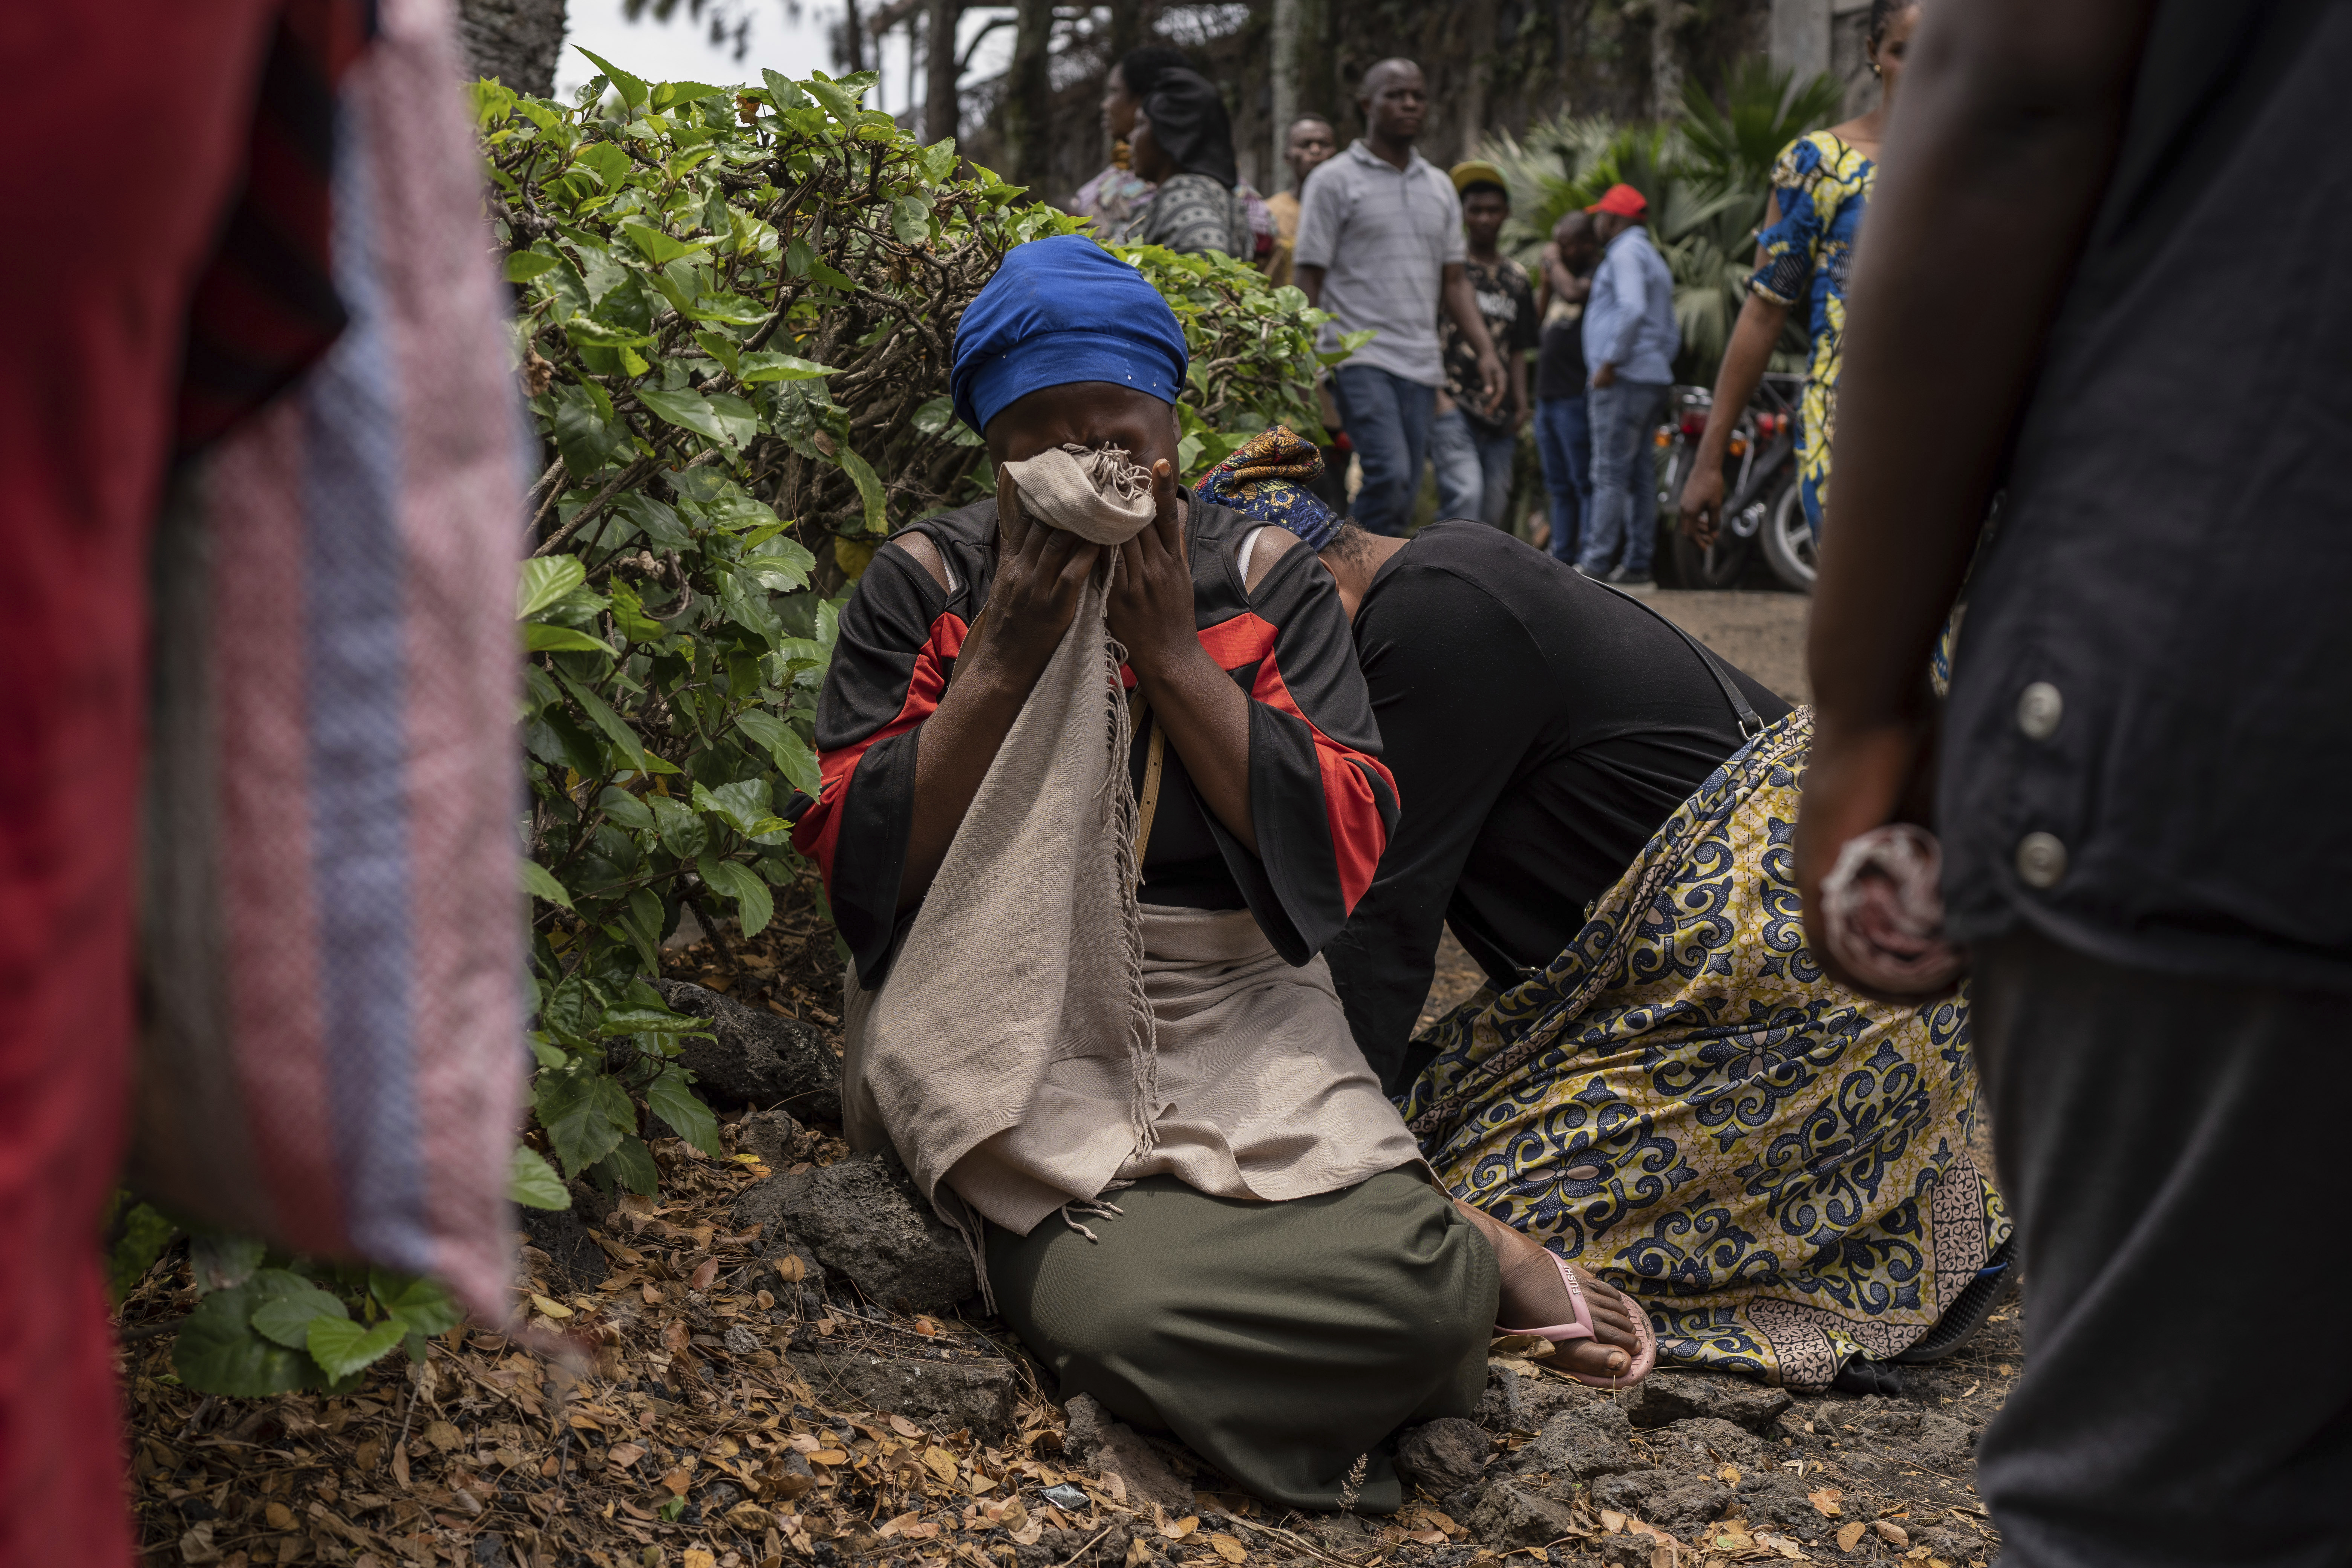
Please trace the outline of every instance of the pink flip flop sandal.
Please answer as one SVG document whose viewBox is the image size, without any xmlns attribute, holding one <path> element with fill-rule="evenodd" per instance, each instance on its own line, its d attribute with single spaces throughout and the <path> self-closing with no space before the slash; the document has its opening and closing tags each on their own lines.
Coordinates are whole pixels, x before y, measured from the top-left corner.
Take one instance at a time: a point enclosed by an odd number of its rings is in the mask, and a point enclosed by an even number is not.
<svg viewBox="0 0 2352 1568">
<path fill-rule="evenodd" d="M 1569 1294 L 1577 1321 L 1571 1323 L 1524 1329 L 1497 1325 L 1498 1333 L 1535 1335 L 1556 1344 L 1577 1339 L 1596 1339 L 1590 1305 L 1570 1265 L 1546 1247 L 1546 1255 L 1559 1271 Z M 1639 1383 L 1654 1368 L 1656 1358 L 1656 1341 L 1644 1311 L 1629 1297 L 1634 1308 L 1632 1316 L 1640 1348 L 1624 1377 L 1613 1379 L 1591 1376 L 1558 1368 L 1566 1375 L 1586 1385 L 1604 1389 L 1622 1389 Z"/>
</svg>

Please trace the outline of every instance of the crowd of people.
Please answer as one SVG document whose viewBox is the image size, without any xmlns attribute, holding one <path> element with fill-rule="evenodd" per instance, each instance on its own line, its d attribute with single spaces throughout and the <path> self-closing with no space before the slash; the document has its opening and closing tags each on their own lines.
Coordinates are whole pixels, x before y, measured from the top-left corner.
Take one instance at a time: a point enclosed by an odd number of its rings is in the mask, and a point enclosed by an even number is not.
<svg viewBox="0 0 2352 1568">
<path fill-rule="evenodd" d="M 1105 107 L 1123 153 L 1080 196 L 1099 234 L 1250 255 L 1368 340 L 1325 388 L 1359 481 L 1335 495 L 1327 448 L 1273 428 L 1185 487 L 1174 472 L 1184 339 L 1150 288 L 1082 234 L 1016 248 L 958 330 L 954 396 L 996 466 L 993 498 L 916 523 L 877 555 L 846 610 L 818 720 L 824 784 L 797 837 L 824 868 L 850 951 L 853 1140 L 897 1148 L 1059 1387 L 1184 1442 L 1241 1485 L 1292 1507 L 1388 1509 L 1402 1496 L 1389 1446 L 1404 1423 L 1469 1410 L 1488 1331 L 1542 1334 L 1572 1377 L 1621 1388 L 1664 1364 L 1880 1394 L 1967 1342 L 2021 1274 L 2032 1340 L 2024 1381 L 1979 1449 L 1984 1491 L 2018 1564 L 2335 1562 L 2351 1459 L 2342 1359 L 2257 1381 L 2179 1264 L 2191 1244 L 2308 1258 L 2281 1193 L 2325 1184 L 2336 999 L 2352 973 L 2352 931 L 2296 890 L 2352 868 L 2337 819 L 2277 843 L 2345 751 L 2314 708 L 2342 683 L 2352 619 L 2325 608 L 2351 561 L 2321 453 L 2347 418 L 2338 311 L 2303 321 L 2290 229 L 2333 234 L 2345 207 L 2264 150 L 2320 142 L 2352 27 L 2342 8 L 2103 0 L 2063 26 L 2014 0 L 1937 11 L 1876 0 L 1866 36 L 1882 103 L 1784 149 L 1684 523 L 1717 527 L 1725 437 L 1792 309 L 1809 327 L 1801 498 L 1825 552 L 1809 652 L 1818 706 L 1790 706 L 1645 605 L 1656 500 L 1647 452 L 1677 354 L 1671 284 L 1640 192 L 1620 184 L 1557 225 L 1531 277 L 1496 249 L 1510 192 L 1491 163 L 1436 170 L 1414 151 L 1428 93 L 1407 60 L 1365 73 L 1357 140 L 1312 117 L 1285 130 L 1294 189 L 1265 203 L 1237 184 L 1215 94 L 1164 50 L 1122 61 Z M 2210 374 L 2296 390 L 2286 445 L 2254 437 L 2251 405 L 2180 441 L 2162 413 Z M 1549 501 L 1543 552 L 1498 527 L 1510 443 L 1533 420 Z M 1422 1027 L 1440 934 L 1450 927 L 1490 984 Z M 2227 515 L 2263 543 L 2215 555 L 2202 531 Z M 1425 464 L 1435 466 L 1441 520 L 1409 528 Z"/>
</svg>

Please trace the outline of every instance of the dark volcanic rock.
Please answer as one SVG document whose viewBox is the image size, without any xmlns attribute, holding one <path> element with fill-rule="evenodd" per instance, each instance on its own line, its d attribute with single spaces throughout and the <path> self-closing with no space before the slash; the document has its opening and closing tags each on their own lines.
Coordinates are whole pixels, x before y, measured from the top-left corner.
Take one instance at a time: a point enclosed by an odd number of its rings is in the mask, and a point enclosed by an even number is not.
<svg viewBox="0 0 2352 1568">
<path fill-rule="evenodd" d="M 1492 1455 L 1492 1441 L 1485 1431 L 1471 1421 L 1448 1416 L 1402 1431 L 1396 1442 L 1395 1466 L 1407 1481 L 1441 1499 L 1473 1482 L 1485 1469 Z"/>
<path fill-rule="evenodd" d="M 1609 1476 L 1593 1484 L 1591 1495 L 1595 1504 L 1625 1513 L 1676 1533 L 1721 1517 L 1732 1495 L 1727 1487 L 1711 1479 L 1655 1469 Z"/>
<path fill-rule="evenodd" d="M 1696 1416 L 1722 1419 L 1753 1431 L 1761 1431 L 1794 1402 L 1784 1390 L 1769 1387 L 1739 1375 L 1713 1373 L 1669 1372 L 1662 1370 L 1654 1372 L 1627 1395 L 1629 1413 L 1633 1427 L 1645 1429 Z"/>
<path fill-rule="evenodd" d="M 1936 1412 L 1922 1414 L 1916 1434 L 1916 1440 L 1922 1455 L 1929 1463 L 1948 1468 L 1963 1465 L 1972 1458 L 1975 1436 L 1967 1426 L 1953 1417 Z"/>
<path fill-rule="evenodd" d="M 1496 1436 L 1539 1431 L 1552 1416 L 1567 1409 L 1609 1401 L 1610 1396 L 1601 1391 L 1548 1376 L 1522 1376 L 1509 1366 L 1489 1363 L 1486 1386 L 1472 1415 L 1475 1423 Z"/>
<path fill-rule="evenodd" d="M 1657 1550 L 1653 1537 L 1627 1533 L 1603 1537 L 1601 1545 L 1601 1561 L 1605 1568 L 1651 1568 Z"/>
<path fill-rule="evenodd" d="M 1119 1475 L 1128 1488 L 1129 1503 L 1144 1508 L 1156 1501 L 1172 1512 L 1191 1510 L 1193 1488 L 1177 1475 L 1138 1433 L 1115 1418 L 1091 1396 L 1077 1394 L 1066 1402 L 1066 1449 L 1085 1467 Z"/>
<path fill-rule="evenodd" d="M 1676 1468 L 1714 1470 L 1727 1462 L 1752 1474 L 1765 1464 L 1763 1441 L 1743 1428 L 1712 1416 L 1682 1419 L 1653 1431 L 1648 1439 L 1653 1453 Z"/>
<path fill-rule="evenodd" d="M 841 1118 L 840 1061 L 827 1037 L 814 1026 L 743 1005 L 688 982 L 663 981 L 656 984 L 672 1011 L 709 1021 L 717 1039 L 692 1037 L 682 1040 L 679 1061 L 696 1074 L 697 1088 L 718 1108 L 781 1106 L 801 1120 L 838 1123 Z"/>
<path fill-rule="evenodd" d="M 1558 1414 L 1546 1423 L 1536 1439 L 1518 1451 L 1511 1462 L 1514 1472 L 1521 1475 L 1549 1474 L 1556 1482 L 1591 1481 L 1598 1478 L 1646 1467 L 1646 1461 L 1630 1444 L 1630 1428 L 1624 1412 L 1612 1403 L 1598 1403 Z"/>
<path fill-rule="evenodd" d="M 1734 1491 L 1748 1519 L 1783 1531 L 1803 1531 L 1809 1534 L 1824 1527 L 1825 1518 L 1809 1499 L 1807 1483 L 1788 1471 L 1775 1469 L 1744 1477 Z"/>
<path fill-rule="evenodd" d="M 1486 1487 L 1468 1519 L 1462 1522 L 1475 1541 L 1489 1548 L 1505 1550 L 1538 1547 L 1583 1529 L 1569 1505 L 1544 1495 L 1507 1482 Z"/>
<path fill-rule="evenodd" d="M 903 1311 L 941 1311 L 973 1293 L 979 1286 L 969 1249 L 918 1194 L 894 1152 L 886 1152 L 858 1155 L 809 1172 L 770 1177 L 745 1192 L 730 1211 L 737 1227 L 761 1223 L 763 1241 L 772 1245 L 783 1237 L 808 1247 L 827 1269 L 845 1276 L 872 1300 Z"/>
<path fill-rule="evenodd" d="M 823 1404 L 840 1410 L 896 1413 L 944 1435 L 965 1427 L 984 1442 L 1000 1442 L 1015 1430 L 1018 1383 L 1013 1369 L 1005 1363 L 971 1361 L 940 1362 L 911 1357 L 878 1357 L 854 1352 L 795 1354 L 791 1363 Z"/>
<path fill-rule="evenodd" d="M 734 1125 L 735 1145 L 739 1151 L 757 1155 L 761 1162 L 778 1170 L 810 1158 L 817 1138 L 786 1110 L 776 1109 L 748 1112 Z"/>
</svg>

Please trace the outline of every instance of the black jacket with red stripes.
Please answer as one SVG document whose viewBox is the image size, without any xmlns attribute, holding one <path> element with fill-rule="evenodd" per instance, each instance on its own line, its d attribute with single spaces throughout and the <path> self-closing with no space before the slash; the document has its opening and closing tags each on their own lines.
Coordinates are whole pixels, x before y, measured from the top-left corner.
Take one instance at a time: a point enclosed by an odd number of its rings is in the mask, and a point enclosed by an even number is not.
<svg viewBox="0 0 2352 1568">
<path fill-rule="evenodd" d="M 1249 593 L 1234 555 L 1256 521 L 1185 495 L 1197 626 L 1202 647 L 1250 697 L 1249 789 L 1258 854 L 1250 854 L 1202 804 L 1173 747 L 1167 750 L 1160 800 L 1143 861 L 1143 902 L 1203 909 L 1249 908 L 1274 946 L 1292 964 L 1304 964 L 1339 931 L 1371 879 L 1398 810 L 1346 617 L 1330 578 L 1308 549 L 1291 549 Z M 823 787 L 794 829 L 794 845 L 817 863 L 827 882 L 834 915 L 866 988 L 879 986 L 915 910 L 896 909 L 911 817 L 916 752 L 925 720 L 936 710 L 968 629 L 985 605 L 994 572 L 995 507 L 992 499 L 913 524 L 936 545 L 950 572 L 947 589 L 901 550 L 877 553 L 844 612 L 816 721 Z M 1149 727 L 1139 727 L 1129 767 L 1139 788 Z"/>
</svg>

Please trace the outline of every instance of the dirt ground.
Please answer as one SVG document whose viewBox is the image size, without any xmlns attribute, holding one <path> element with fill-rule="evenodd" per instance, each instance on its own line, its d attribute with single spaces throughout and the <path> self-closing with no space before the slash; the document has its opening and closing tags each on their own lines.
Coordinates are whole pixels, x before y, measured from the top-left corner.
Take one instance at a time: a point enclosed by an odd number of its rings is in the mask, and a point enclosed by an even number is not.
<svg viewBox="0 0 2352 1568">
<path fill-rule="evenodd" d="M 131 1295 L 119 1317 L 137 1508 L 150 1564 L 705 1568 L 1225 1568 L 1254 1563 L 1355 1568 L 1452 1568 L 1508 1557 L 1560 1568 L 1716 1568 L 1739 1563 L 1983 1564 L 1998 1546 L 1973 1487 L 1973 1443 L 2005 1396 L 2021 1359 L 2021 1314 L 2012 1297 L 1973 1344 L 1937 1367 L 1907 1370 L 1900 1395 L 1785 1394 L 1736 1378 L 1662 1372 L 1633 1394 L 1592 1394 L 1549 1371 L 1521 1342 L 1499 1342 L 1466 1463 L 1484 1473 L 1444 1495 L 1423 1489 L 1393 1519 L 1297 1515 L 1255 1502 L 1171 1443 L 1151 1444 L 1191 1501 L 1149 1504 L 1118 1470 L 1082 1465 L 1049 1378 L 976 1302 L 930 1318 L 891 1312 L 838 1279 L 824 1292 L 761 1272 L 759 1235 L 730 1228 L 732 1204 L 772 1172 L 748 1152 L 719 1161 L 658 1139 L 659 1200 L 594 1198 L 519 1239 L 517 1324 L 453 1330 L 415 1366 L 395 1352 L 348 1394 L 229 1401 L 192 1394 L 170 1370 L 173 1328 L 196 1300 L 184 1256 L 167 1256 Z M 838 1026 L 839 965 L 829 932 L 790 900 L 776 926 L 755 942 L 703 942 L 670 956 L 669 973 L 829 1030 Z M 1801 697 L 1802 600 L 1791 595 L 1660 595 L 1660 606 L 1775 689 Z M 1575 1479 L 1543 1468 L 1574 1434 L 1613 1424 L 1614 1471 Z M 1482 978 L 1449 936 L 1425 1018 L 1466 999 Z M 813 1128 L 804 1151 L 820 1164 L 846 1152 L 829 1129 Z"/>
</svg>

